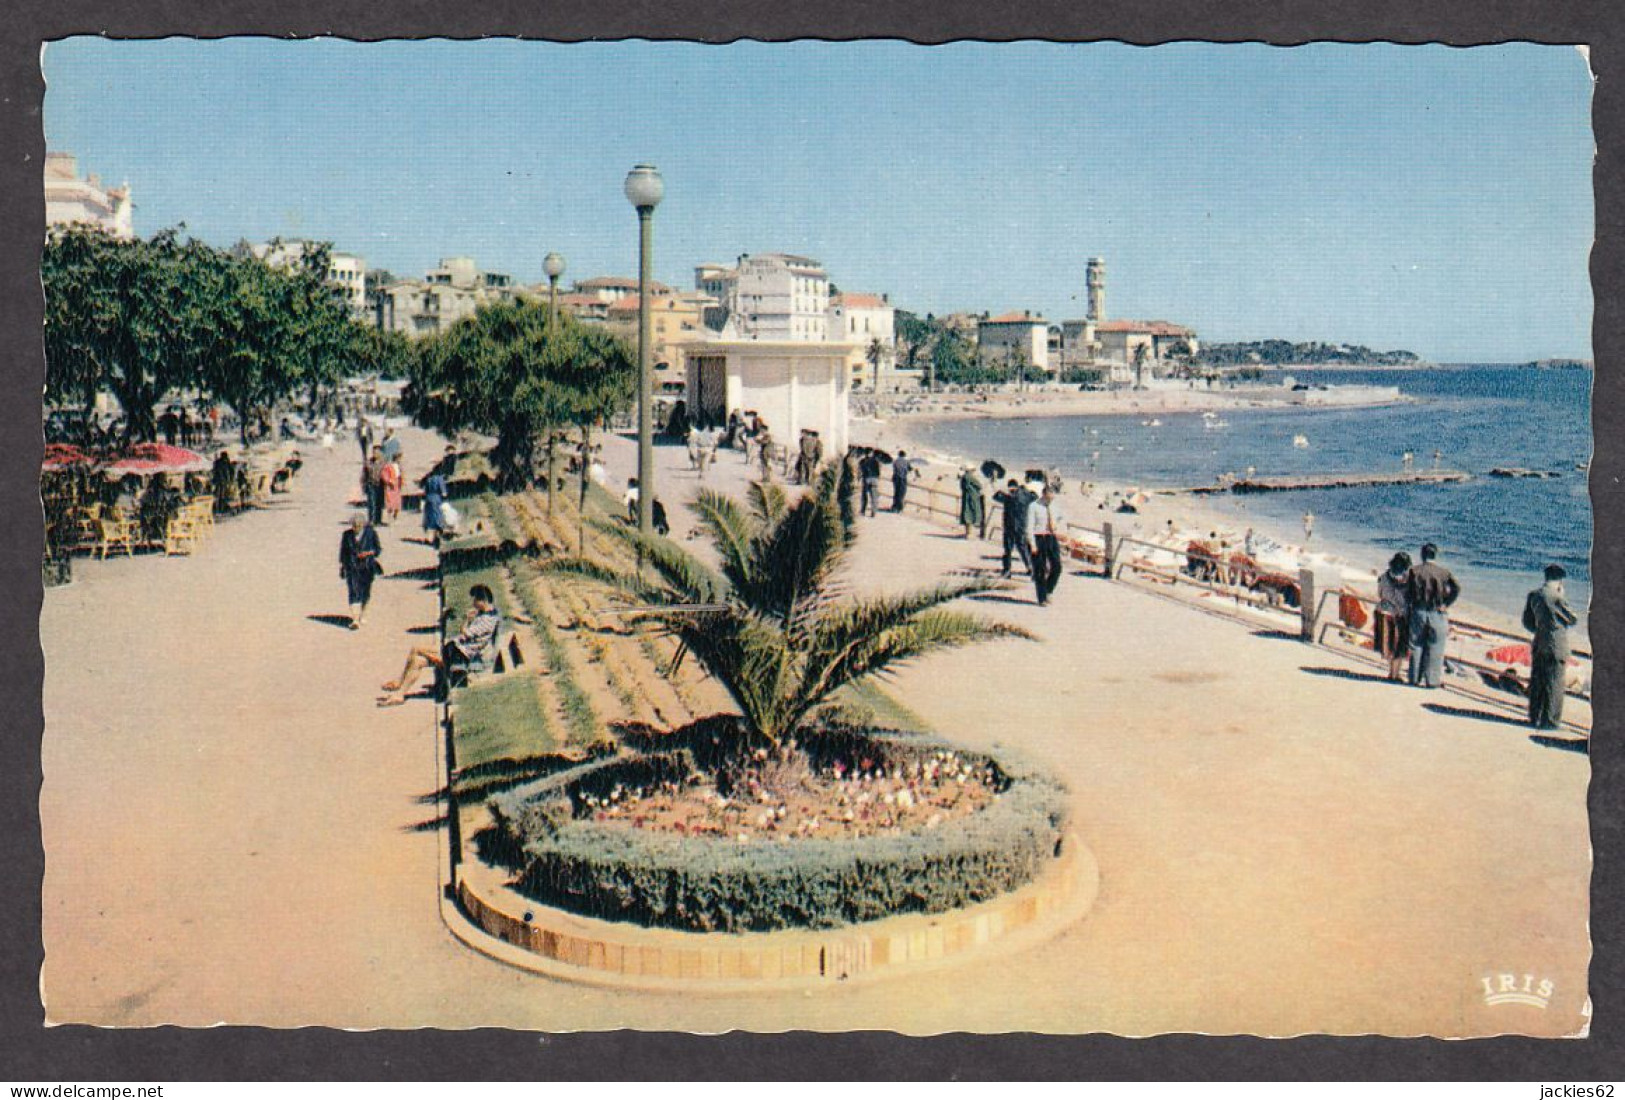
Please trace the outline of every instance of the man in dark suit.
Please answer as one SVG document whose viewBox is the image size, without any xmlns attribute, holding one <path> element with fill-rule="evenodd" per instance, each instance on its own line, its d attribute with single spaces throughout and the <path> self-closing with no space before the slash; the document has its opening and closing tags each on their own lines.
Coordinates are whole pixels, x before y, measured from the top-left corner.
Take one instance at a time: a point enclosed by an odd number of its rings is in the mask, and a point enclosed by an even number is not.
<svg viewBox="0 0 1625 1100">
<path fill-rule="evenodd" d="M 1430 689 L 1442 686 L 1443 667 L 1449 631 L 1449 609 L 1460 595 L 1460 586 L 1450 571 L 1436 563 L 1438 548 L 1431 542 L 1420 547 L 1421 563 L 1412 567 L 1406 584 L 1411 617 L 1410 683 Z"/>
<path fill-rule="evenodd" d="M 1560 727 L 1566 688 L 1566 668 L 1570 650 L 1568 628 L 1576 624 L 1578 619 L 1565 600 L 1563 583 L 1566 573 L 1562 566 L 1553 564 L 1546 567 L 1542 586 L 1528 594 L 1523 615 L 1523 626 L 1534 634 L 1531 650 L 1532 664 L 1528 693 L 1530 724 L 1539 729 L 1556 729 Z"/>
<path fill-rule="evenodd" d="M 1012 552 L 1019 554 L 1028 575 L 1032 576 L 1033 564 L 1028 542 L 1027 521 L 1028 510 L 1035 497 L 1015 479 L 1010 479 L 1005 489 L 995 493 L 993 498 L 1001 504 L 1003 532 L 1002 576 L 1010 578 L 1012 570 Z"/>
</svg>

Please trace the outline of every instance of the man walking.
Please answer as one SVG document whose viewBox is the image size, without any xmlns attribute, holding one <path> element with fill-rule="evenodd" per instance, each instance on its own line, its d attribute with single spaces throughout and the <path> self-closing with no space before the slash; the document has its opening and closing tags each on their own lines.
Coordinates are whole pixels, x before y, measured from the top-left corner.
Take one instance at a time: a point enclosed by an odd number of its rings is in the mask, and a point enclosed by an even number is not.
<svg viewBox="0 0 1625 1100">
<path fill-rule="evenodd" d="M 1012 552 L 1018 554 L 1029 576 L 1033 575 L 1033 561 L 1028 544 L 1028 511 L 1035 498 L 1015 479 L 1010 479 L 1005 489 L 994 494 L 994 499 L 1001 504 L 1003 533 L 1002 577 L 1011 577 L 1012 565 Z"/>
<path fill-rule="evenodd" d="M 1563 584 L 1566 572 L 1561 565 L 1551 564 L 1544 569 L 1544 585 L 1528 594 L 1522 620 L 1525 628 L 1533 633 L 1531 672 L 1528 695 L 1529 722 L 1537 729 L 1554 730 L 1560 728 L 1566 689 L 1566 672 L 1570 649 L 1567 629 L 1577 623 L 1577 617 L 1566 603 Z"/>
<path fill-rule="evenodd" d="M 893 499 L 890 512 L 902 514 L 905 505 L 909 479 L 911 475 L 917 480 L 919 476 L 916 463 L 907 458 L 906 451 L 900 450 L 892 464 Z"/>
<path fill-rule="evenodd" d="M 1460 595 L 1460 586 L 1452 574 L 1435 561 L 1438 551 L 1436 544 L 1428 543 L 1420 547 L 1421 562 L 1410 569 L 1407 585 L 1407 594 L 1411 617 L 1411 645 L 1409 678 L 1412 685 L 1433 689 L 1442 686 L 1443 667 L 1449 631 L 1449 609 Z"/>
<path fill-rule="evenodd" d="M 384 492 L 383 477 L 384 458 L 380 447 L 374 447 L 363 468 L 362 483 L 368 524 L 375 526 L 380 523 L 383 507 Z"/>
<path fill-rule="evenodd" d="M 873 449 L 867 449 L 857 463 L 861 486 L 860 513 L 871 518 L 876 515 L 878 492 L 878 485 L 881 474 L 881 460 Z"/>
<path fill-rule="evenodd" d="M 1057 585 L 1062 569 L 1059 535 L 1064 529 L 1064 521 L 1051 486 L 1045 485 L 1039 498 L 1028 507 L 1028 528 L 1032 541 L 1032 560 L 1031 569 L 1039 606 L 1047 605 Z"/>
</svg>

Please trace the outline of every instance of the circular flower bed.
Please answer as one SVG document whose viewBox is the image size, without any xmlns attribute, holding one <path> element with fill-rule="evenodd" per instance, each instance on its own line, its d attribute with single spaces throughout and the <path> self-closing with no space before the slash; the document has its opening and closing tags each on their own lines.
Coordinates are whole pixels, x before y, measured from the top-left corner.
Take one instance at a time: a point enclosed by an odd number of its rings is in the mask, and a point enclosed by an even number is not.
<svg viewBox="0 0 1625 1100">
<path fill-rule="evenodd" d="M 514 889 L 538 902 L 595 917 L 687 930 L 735 932 L 834 927 L 910 912 L 941 912 L 986 900 L 1029 883 L 1058 853 L 1068 820 L 1068 794 L 1059 782 L 1030 766 L 918 737 L 844 731 L 820 734 L 786 752 L 763 750 L 738 756 L 691 746 L 591 762 L 498 796 L 491 803 L 495 826 L 481 842 L 485 852 L 515 870 Z"/>
</svg>

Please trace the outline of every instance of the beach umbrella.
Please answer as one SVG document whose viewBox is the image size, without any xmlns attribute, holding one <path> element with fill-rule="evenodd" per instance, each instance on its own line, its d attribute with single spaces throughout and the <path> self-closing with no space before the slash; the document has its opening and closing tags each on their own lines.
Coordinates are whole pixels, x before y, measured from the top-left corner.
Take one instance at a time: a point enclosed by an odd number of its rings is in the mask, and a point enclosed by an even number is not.
<svg viewBox="0 0 1625 1100">
<path fill-rule="evenodd" d="M 90 455 L 73 445 L 62 443 L 50 443 L 46 445 L 42 462 L 42 470 L 62 470 L 77 466 L 92 466 L 95 461 Z"/>
<path fill-rule="evenodd" d="M 992 479 L 1000 479 L 1006 477 L 1006 469 L 996 461 L 990 459 L 985 461 L 980 465 L 980 470 L 983 476 Z"/>
<path fill-rule="evenodd" d="M 110 477 L 121 477 L 131 475 L 145 476 L 155 474 L 207 472 L 211 464 L 207 458 L 196 452 L 168 444 L 144 443 L 135 445 L 108 465 L 105 472 Z"/>
</svg>

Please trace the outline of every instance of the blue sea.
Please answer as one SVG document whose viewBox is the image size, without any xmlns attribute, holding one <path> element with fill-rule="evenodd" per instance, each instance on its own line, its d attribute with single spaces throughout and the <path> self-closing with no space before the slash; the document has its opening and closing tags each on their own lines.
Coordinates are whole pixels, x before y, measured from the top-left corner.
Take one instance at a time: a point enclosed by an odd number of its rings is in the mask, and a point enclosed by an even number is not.
<svg viewBox="0 0 1625 1100">
<path fill-rule="evenodd" d="M 1414 552 L 1423 541 L 1433 541 L 1464 584 L 1464 600 L 1504 615 L 1516 615 L 1545 564 L 1558 561 L 1568 570 L 1570 599 L 1577 609 L 1589 604 L 1592 519 L 1586 472 L 1576 467 L 1591 460 L 1590 371 L 1496 366 L 1467 366 L 1401 372 L 1346 370 L 1303 372 L 1299 380 L 1317 384 L 1398 385 L 1411 403 L 1379 408 L 1225 410 L 1228 429 L 1206 431 L 1200 413 L 1159 414 L 1160 428 L 1143 427 L 1143 416 L 1035 417 L 1029 420 L 924 422 L 908 425 L 907 433 L 924 446 L 973 459 L 992 457 L 1011 467 L 1051 466 L 1070 476 L 1149 487 L 1205 486 L 1227 472 L 1242 474 L 1252 465 L 1259 476 L 1397 471 L 1409 451 L 1418 470 L 1438 466 L 1472 473 L 1468 482 L 1442 485 L 1406 485 L 1206 497 L 1203 502 L 1289 541 L 1301 541 L 1304 512 L 1315 514 L 1315 542 L 1361 566 L 1377 568 L 1398 548 Z M 1557 478 L 1508 480 L 1486 476 L 1496 466 L 1556 471 Z M 1292 445 L 1298 433 L 1309 439 L 1307 449 Z"/>
</svg>

